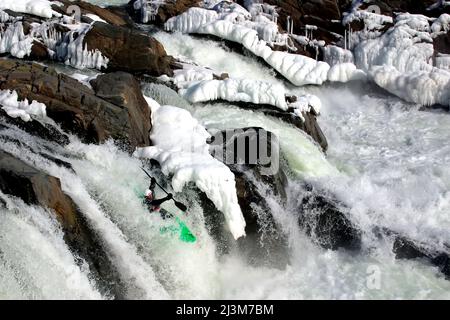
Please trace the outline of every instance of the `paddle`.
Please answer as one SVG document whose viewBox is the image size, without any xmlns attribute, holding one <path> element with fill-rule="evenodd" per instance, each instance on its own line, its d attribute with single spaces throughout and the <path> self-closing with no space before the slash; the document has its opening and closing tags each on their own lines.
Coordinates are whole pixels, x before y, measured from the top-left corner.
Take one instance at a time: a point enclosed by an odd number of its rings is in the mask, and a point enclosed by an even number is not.
<svg viewBox="0 0 450 320">
<path fill-rule="evenodd" d="M 174 202 L 174 203 L 181 211 L 186 212 L 187 210 L 187 208 L 183 203 L 179 202 L 172 198 L 172 199 Z M 155 181 L 159 188 L 167 194 L 169 194 L 156 180 Z M 143 168 L 141 168 L 146 174 L 151 180 L 152 178 L 152 176 Z"/>
</svg>

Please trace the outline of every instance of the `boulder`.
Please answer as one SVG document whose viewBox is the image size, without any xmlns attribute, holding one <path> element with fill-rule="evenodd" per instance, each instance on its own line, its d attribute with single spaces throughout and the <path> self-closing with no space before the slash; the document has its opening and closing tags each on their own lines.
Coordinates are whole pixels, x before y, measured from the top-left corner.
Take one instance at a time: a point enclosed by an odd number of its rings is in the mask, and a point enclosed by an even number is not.
<svg viewBox="0 0 450 320">
<path fill-rule="evenodd" d="M 52 68 L 33 63 L 13 60 L 0 60 L 0 89 L 16 90 L 21 99 L 35 100 L 45 104 L 47 108 L 47 115 L 61 126 L 65 131 L 77 134 L 83 141 L 99 143 L 104 142 L 107 138 L 112 138 L 132 148 L 139 146 L 148 146 L 150 141 L 148 133 L 151 129 L 151 116 L 150 111 L 137 82 L 131 75 L 122 72 L 102 76 L 97 79 L 94 86 L 99 93 L 99 97 L 91 88 L 64 74 L 59 74 Z M 29 124 L 23 124 L 23 126 L 29 127 Z M 35 125 L 33 121 L 30 125 Z"/>
<path fill-rule="evenodd" d="M 298 221 L 301 227 L 312 239 L 316 243 L 326 249 L 336 250 L 341 248 L 349 250 L 359 250 L 361 247 L 361 232 L 353 222 L 351 222 L 346 213 L 346 207 L 331 195 L 327 195 L 323 190 L 317 190 L 312 185 L 305 184 L 302 192 L 298 207 L 299 217 Z"/>
<path fill-rule="evenodd" d="M 145 146 L 150 145 L 149 135 L 151 130 L 151 111 L 142 93 L 140 84 L 135 77 L 130 74 L 123 72 L 116 72 L 98 76 L 95 80 L 90 81 L 96 96 L 128 111 L 128 120 L 124 129 L 128 132 L 131 142 L 133 146 Z"/>
<path fill-rule="evenodd" d="M 112 292 L 116 297 L 121 297 L 120 290 L 117 286 L 117 271 L 109 260 L 99 241 L 86 222 L 73 200 L 62 191 L 59 179 L 35 168 L 16 158 L 10 154 L 0 150 L 0 189 L 3 193 L 21 198 L 26 203 L 32 205 L 38 205 L 49 209 L 53 212 L 63 228 L 65 241 L 73 252 L 81 257 L 89 264 L 89 269 L 99 282 L 101 286 L 112 288 Z"/>
<path fill-rule="evenodd" d="M 425 245 L 415 242 L 401 235 L 395 234 L 395 240 L 393 246 L 393 251 L 396 255 L 396 259 L 422 259 L 437 267 L 446 277 L 446 278 L 450 280 L 450 246 L 447 246 L 447 251 L 439 250 L 435 250 L 430 248 Z"/>
<path fill-rule="evenodd" d="M 91 52 L 97 49 L 101 52 L 103 56 L 109 59 L 108 67 L 108 71 L 124 71 L 136 74 L 148 74 L 154 76 L 159 76 L 165 74 L 173 76 L 172 66 L 175 62 L 173 58 L 167 55 L 163 46 L 157 40 L 134 29 L 115 26 L 100 22 L 95 22 L 90 30 L 86 35 L 84 39 L 84 43 Z"/>
<path fill-rule="evenodd" d="M 317 115 L 313 111 L 307 112 L 302 112 L 303 120 L 292 112 L 284 111 L 282 110 L 270 105 L 256 105 L 251 103 L 235 102 L 233 103 L 239 106 L 246 109 L 251 109 L 282 120 L 295 126 L 307 134 L 321 147 L 322 151 L 326 152 L 328 148 L 328 143 L 326 138 L 322 130 L 319 125 L 317 119 Z"/>
</svg>

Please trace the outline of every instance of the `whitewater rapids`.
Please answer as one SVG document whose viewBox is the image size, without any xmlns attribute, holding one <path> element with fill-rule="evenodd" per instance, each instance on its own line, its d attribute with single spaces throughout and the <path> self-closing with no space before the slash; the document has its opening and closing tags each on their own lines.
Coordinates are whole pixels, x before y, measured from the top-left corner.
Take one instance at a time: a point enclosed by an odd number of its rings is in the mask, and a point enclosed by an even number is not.
<svg viewBox="0 0 450 320">
<path fill-rule="evenodd" d="M 71 143 L 64 148 L 28 135 L 15 127 L 0 130 L 0 148 L 60 179 L 64 191 L 73 198 L 91 227 L 98 235 L 124 286 L 122 296 L 131 299 L 420 299 L 450 299 L 450 284 L 436 268 L 419 261 L 396 260 L 389 243 L 379 242 L 369 236 L 363 238 L 363 249 L 359 254 L 325 250 L 316 246 L 297 226 L 297 214 L 290 205 L 283 207 L 275 196 L 268 199 L 274 217 L 288 237 L 289 264 L 282 268 L 267 265 L 253 265 L 235 246 L 221 256 L 205 225 L 204 213 L 193 190 L 189 187 L 181 197 L 191 202 L 193 210 L 185 220 L 200 240 L 193 246 L 166 237 L 157 232 L 165 222 L 157 216 L 148 214 L 138 195 L 149 183 L 140 170 L 141 161 L 121 151 L 110 141 L 102 145 L 86 145 L 71 136 Z M 450 118 L 438 111 L 427 112 L 384 93 L 352 84 L 337 87 L 309 88 L 295 88 L 277 78 L 271 70 L 254 59 L 230 52 L 215 42 L 178 34 L 161 33 L 155 34 L 171 55 L 185 58 L 235 77 L 267 81 L 281 84 L 292 93 L 313 93 L 321 98 L 323 106 L 319 122 L 329 140 L 330 145 L 326 158 L 308 137 L 292 126 L 254 111 L 243 110 L 230 103 L 191 105 L 168 90 L 155 86 L 151 91 L 155 100 L 189 110 L 208 130 L 260 126 L 280 136 L 282 151 L 294 175 L 289 176 L 288 203 L 294 203 L 301 192 L 300 177 L 324 187 L 350 206 L 350 219 L 369 234 L 374 226 L 384 226 L 439 248 L 450 236 L 450 176 L 446 164 L 450 158 Z M 68 248 L 59 225 L 46 210 L 23 204 L 20 200 L 0 194 L 7 207 L 0 209 L 0 299 L 110 299 L 111 295 Z M 74 172 L 38 155 L 36 151 L 47 153 L 71 164 Z M 374 273 L 379 276 L 379 282 L 371 283 Z M 11 142 L 11 137 L 21 141 L 20 145 Z M 168 211 L 177 211 L 170 203 Z"/>
</svg>

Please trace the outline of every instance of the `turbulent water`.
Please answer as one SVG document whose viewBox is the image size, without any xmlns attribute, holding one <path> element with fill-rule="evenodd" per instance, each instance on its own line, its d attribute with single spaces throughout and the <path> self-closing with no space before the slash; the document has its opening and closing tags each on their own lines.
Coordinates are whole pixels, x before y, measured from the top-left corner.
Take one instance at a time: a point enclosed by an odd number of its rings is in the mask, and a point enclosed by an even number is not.
<svg viewBox="0 0 450 320">
<path fill-rule="evenodd" d="M 111 141 L 103 145 L 86 145 L 71 136 L 71 143 L 65 148 L 29 135 L 14 127 L 0 131 L 0 148 L 60 179 L 64 190 L 77 204 L 90 226 L 98 235 L 124 286 L 122 295 L 127 298 L 152 299 L 239 299 L 267 299 L 330 298 L 334 299 L 391 298 L 450 298 L 450 284 L 437 269 L 424 262 L 396 260 L 389 240 L 373 239 L 370 235 L 373 226 L 384 226 L 439 248 L 450 235 L 450 174 L 446 166 L 450 157 L 450 116 L 439 111 L 427 112 L 374 89 L 368 84 L 350 84 L 339 87 L 323 87 L 293 88 L 276 77 L 272 71 L 251 57 L 231 52 L 216 42 L 160 32 L 156 36 L 164 45 L 169 54 L 186 59 L 238 78 L 248 78 L 283 83 L 289 91 L 314 93 L 322 99 L 323 109 L 319 121 L 330 144 L 326 158 L 308 137 L 292 126 L 256 111 L 243 110 L 230 103 L 191 105 L 163 86 L 151 86 L 145 92 L 160 102 L 188 109 L 208 130 L 257 126 L 273 132 L 280 138 L 282 152 L 289 167 L 288 205 L 282 206 L 276 197 L 268 197 L 272 213 L 288 239 L 288 265 L 280 268 L 269 263 L 254 265 L 237 247 L 232 246 L 226 254 L 221 254 L 205 223 L 205 215 L 193 190 L 188 187 L 181 197 L 184 201 L 189 199 L 192 209 L 186 221 L 198 238 L 197 244 L 185 244 L 158 231 L 166 222 L 156 215 L 149 215 L 138 196 L 149 182 L 140 170 L 141 162 L 118 149 Z M 50 213 L 41 208 L 26 205 L 20 200 L 0 194 L 8 208 L 0 210 L 0 298 L 23 298 L 110 299 L 110 295 L 80 259 L 73 254 L 63 240 L 62 230 Z M 317 246 L 298 227 L 295 205 L 302 192 L 301 179 L 306 179 L 335 195 L 349 207 L 349 218 L 364 231 L 362 252 L 358 253 L 325 250 Z M 37 154 L 37 150 L 52 155 L 71 164 L 74 171 L 58 165 Z M 169 211 L 176 212 L 176 208 L 167 205 Z M 11 138 L 22 141 L 18 146 Z"/>
</svg>

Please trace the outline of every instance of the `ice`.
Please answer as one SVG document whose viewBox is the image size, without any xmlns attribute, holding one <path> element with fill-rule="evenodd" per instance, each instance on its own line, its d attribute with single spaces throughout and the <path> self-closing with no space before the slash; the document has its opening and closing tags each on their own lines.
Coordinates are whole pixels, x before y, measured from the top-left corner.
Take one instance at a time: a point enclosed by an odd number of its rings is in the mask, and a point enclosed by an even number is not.
<svg viewBox="0 0 450 320">
<path fill-rule="evenodd" d="M 154 100 L 146 98 L 152 110 L 153 127 L 150 137 L 153 143 L 152 147 L 138 148 L 133 155 L 140 158 L 149 158 L 157 160 L 161 165 L 162 171 L 167 175 L 172 174 L 172 186 L 175 192 L 182 192 L 184 186 L 189 182 L 194 182 L 199 189 L 204 192 L 207 196 L 224 215 L 231 234 L 237 239 L 245 235 L 245 221 L 238 203 L 235 179 L 233 174 L 227 166 L 210 155 L 209 146 L 206 142 L 210 135 L 187 110 L 171 106 L 161 106 Z"/>
<path fill-rule="evenodd" d="M 448 14 L 442 14 L 439 18 L 434 21 L 431 26 L 431 30 L 434 34 L 445 33 L 449 31 L 450 31 L 450 15 Z"/>
<path fill-rule="evenodd" d="M 56 16 L 60 16 L 60 14 L 56 12 L 51 8 L 52 2 L 47 0 L 2 0 L 0 3 L 0 10 L 6 10 L 8 9 L 15 12 L 22 13 L 26 13 L 38 16 L 45 18 L 50 18 L 54 15 Z"/>
<path fill-rule="evenodd" d="M 327 80 L 327 74 L 330 67 L 327 63 L 321 62 L 305 56 L 272 50 L 266 41 L 260 39 L 258 31 L 245 25 L 231 22 L 227 20 L 220 20 L 216 11 L 199 8 L 190 8 L 189 10 L 178 16 L 172 18 L 167 21 L 165 25 L 166 30 L 175 31 L 179 31 L 185 33 L 194 33 L 214 35 L 220 38 L 239 43 L 255 55 L 261 57 L 271 66 L 295 85 L 300 86 L 310 84 L 321 84 Z"/>
<path fill-rule="evenodd" d="M 278 107 L 284 111 L 288 108 L 285 95 L 286 93 L 285 88 L 279 84 L 274 84 L 262 81 L 258 81 L 246 79 L 227 79 L 225 80 L 216 80 L 202 81 L 194 84 L 183 90 L 180 90 L 180 93 L 184 98 L 193 103 L 220 100 L 239 102 L 248 102 L 258 104 L 266 104 Z"/>
<path fill-rule="evenodd" d="M 334 82 L 347 82 L 353 80 L 362 80 L 366 79 L 366 74 L 364 71 L 357 69 L 353 63 L 341 63 L 333 66 L 330 69 L 327 76 L 328 80 Z"/>
<path fill-rule="evenodd" d="M 24 35 L 22 22 L 15 22 L 15 23 L 8 25 L 3 32 L 0 28 L 0 54 L 5 53 L 9 53 L 13 56 L 19 58 L 23 58 L 26 56 L 31 54 L 33 39 L 32 37 Z"/>
<path fill-rule="evenodd" d="M 0 106 L 10 117 L 15 118 L 19 118 L 24 121 L 27 122 L 35 118 L 41 118 L 41 119 L 46 117 L 46 107 L 44 104 L 34 101 L 30 102 L 26 99 L 20 102 L 18 95 L 16 91 L 4 90 L 0 90 Z"/>
</svg>

